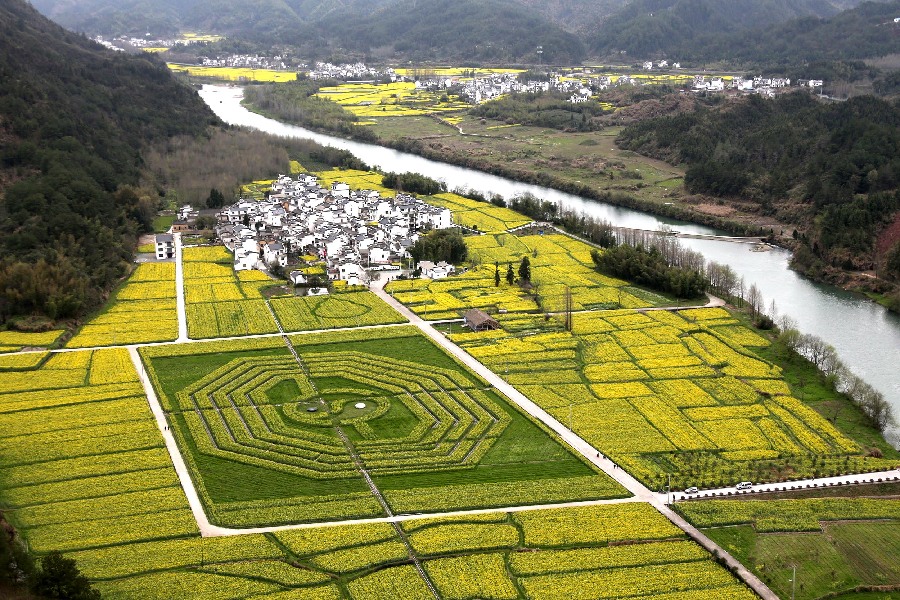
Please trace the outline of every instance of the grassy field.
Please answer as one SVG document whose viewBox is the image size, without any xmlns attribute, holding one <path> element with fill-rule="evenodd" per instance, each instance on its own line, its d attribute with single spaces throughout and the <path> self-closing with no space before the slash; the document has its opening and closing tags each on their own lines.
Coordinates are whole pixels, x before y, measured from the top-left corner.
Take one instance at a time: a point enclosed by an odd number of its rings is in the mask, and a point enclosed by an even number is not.
<svg viewBox="0 0 900 600">
<path fill-rule="evenodd" d="M 177 338 L 177 323 L 175 277 L 175 263 L 141 263 L 126 282 L 118 289 L 99 315 L 89 320 L 67 344 L 68 348 L 78 348 L 119 345 L 173 340 Z"/>
<path fill-rule="evenodd" d="M 304 364 L 299 366 L 278 338 L 254 341 L 250 350 L 244 341 L 208 345 L 206 350 L 181 345 L 141 349 L 211 518 L 222 525 L 239 526 L 325 520 L 383 515 L 382 508 L 370 493 L 351 453 L 357 456 L 395 512 L 421 512 L 622 496 L 622 489 L 574 455 L 411 327 L 386 330 L 303 335 L 292 338 Z"/>
<path fill-rule="evenodd" d="M 866 592 L 866 588 L 877 586 L 900 586 L 900 563 L 895 559 L 900 548 L 900 500 L 828 499 L 822 500 L 727 501 L 679 504 L 678 510 L 758 575 L 781 597 L 790 597 L 793 568 L 797 569 L 795 596 L 799 599 L 810 599 L 846 592 L 837 598 L 896 598 L 899 591 Z"/>
</svg>

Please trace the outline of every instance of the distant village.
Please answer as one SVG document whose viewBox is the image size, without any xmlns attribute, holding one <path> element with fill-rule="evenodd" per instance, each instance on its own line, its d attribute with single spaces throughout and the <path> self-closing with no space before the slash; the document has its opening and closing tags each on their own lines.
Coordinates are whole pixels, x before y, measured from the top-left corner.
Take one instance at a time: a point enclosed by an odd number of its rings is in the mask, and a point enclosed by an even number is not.
<svg viewBox="0 0 900 600">
<path fill-rule="evenodd" d="M 412 196 L 398 193 L 395 198 L 383 197 L 375 190 L 352 191 L 347 183 L 334 183 L 328 188 L 321 187 L 316 177 L 302 174 L 295 179 L 282 175 L 274 182 L 265 201 L 242 200 L 218 212 L 217 236 L 234 255 L 234 268 L 239 271 L 257 268 L 288 267 L 290 254 L 314 255 L 324 263 L 329 280 L 342 280 L 352 285 L 369 283 L 368 272 L 400 268 L 394 264 L 410 258 L 409 250 L 424 230 L 451 228 L 453 224 L 450 210 L 428 204 Z M 307 274 L 297 270 L 287 274 L 294 285 L 307 284 Z M 433 264 L 428 275 L 446 276 L 453 268 L 442 264 L 443 273 Z"/>
</svg>

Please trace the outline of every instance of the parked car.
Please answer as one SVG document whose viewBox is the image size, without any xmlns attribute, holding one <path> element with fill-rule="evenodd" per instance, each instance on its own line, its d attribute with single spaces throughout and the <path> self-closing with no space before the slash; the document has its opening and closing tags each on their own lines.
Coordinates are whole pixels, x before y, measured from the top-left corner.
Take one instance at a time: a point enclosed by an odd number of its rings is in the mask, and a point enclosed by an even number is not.
<svg viewBox="0 0 900 600">
<path fill-rule="evenodd" d="M 737 484 L 736 487 L 737 490 L 744 490 L 751 489 L 753 485 L 752 482 L 746 481 Z"/>
<path fill-rule="evenodd" d="M 695 494 L 699 492 L 699 491 L 698 487 L 692 486 L 684 490 L 684 493 L 689 494 Z"/>
</svg>

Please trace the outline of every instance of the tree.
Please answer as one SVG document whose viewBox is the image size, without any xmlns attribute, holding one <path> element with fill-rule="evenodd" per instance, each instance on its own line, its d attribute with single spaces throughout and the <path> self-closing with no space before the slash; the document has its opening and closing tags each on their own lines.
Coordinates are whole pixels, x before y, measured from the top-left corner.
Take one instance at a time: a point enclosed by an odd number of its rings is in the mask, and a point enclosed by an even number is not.
<svg viewBox="0 0 900 600">
<path fill-rule="evenodd" d="M 521 261 L 518 271 L 519 277 L 521 282 L 525 283 L 526 282 L 530 283 L 531 279 L 531 270 L 530 261 L 528 257 L 524 256 Z"/>
<path fill-rule="evenodd" d="M 224 207 L 225 203 L 225 198 L 223 194 L 216 188 L 212 188 L 206 202 L 207 207 L 212 209 Z"/>
<path fill-rule="evenodd" d="M 211 216 L 202 216 L 197 218 L 195 226 L 197 230 L 209 230 L 215 228 L 216 224 L 216 219 Z"/>
<path fill-rule="evenodd" d="M 511 264 L 512 263 L 508 263 L 508 266 L 506 274 L 506 280 L 509 285 L 512 285 L 515 279 L 515 276 L 513 268 Z"/>
<path fill-rule="evenodd" d="M 46 598 L 65 600 L 100 600 L 101 596 L 100 592 L 92 588 L 88 579 L 78 571 L 75 560 L 63 557 L 59 552 L 54 551 L 41 559 L 41 569 L 34 577 L 33 591 Z"/>
<path fill-rule="evenodd" d="M 495 274 L 494 279 L 495 287 L 499 287 L 501 279 L 499 268 L 499 262 L 495 262 Z"/>
<path fill-rule="evenodd" d="M 435 262 L 444 261 L 454 264 L 460 264 L 465 262 L 468 256 L 468 250 L 462 235 L 457 229 L 441 229 L 432 231 L 425 235 L 420 237 L 410 249 L 410 253 L 416 263 L 422 260 L 429 260 Z"/>
</svg>

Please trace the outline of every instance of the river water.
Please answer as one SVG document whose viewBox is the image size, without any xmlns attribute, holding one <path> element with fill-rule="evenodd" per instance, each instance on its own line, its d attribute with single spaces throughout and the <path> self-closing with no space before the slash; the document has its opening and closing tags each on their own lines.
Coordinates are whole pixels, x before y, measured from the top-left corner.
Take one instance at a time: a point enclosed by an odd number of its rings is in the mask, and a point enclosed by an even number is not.
<svg viewBox="0 0 900 600">
<path fill-rule="evenodd" d="M 858 295 L 848 293 L 836 287 L 817 284 L 803 278 L 788 268 L 790 252 L 779 249 L 763 252 L 753 252 L 749 244 L 701 239 L 681 238 L 682 245 L 701 251 L 708 260 L 730 265 L 748 284 L 756 283 L 768 305 L 773 299 L 780 314 L 788 314 L 796 319 L 801 331 L 819 336 L 835 347 L 844 362 L 857 374 L 883 393 L 893 406 L 895 415 L 900 421 L 900 317 Z M 245 126 L 283 137 L 310 139 L 322 144 L 347 150 L 369 165 L 396 172 L 416 172 L 445 182 L 450 189 L 461 187 L 477 190 L 486 194 L 498 193 L 507 198 L 526 192 L 606 220 L 617 226 L 651 230 L 667 225 L 681 232 L 700 234 L 717 234 L 722 233 L 703 226 L 669 220 L 638 211 L 609 205 L 540 186 L 522 183 L 470 169 L 446 164 L 380 146 L 337 138 L 273 120 L 251 112 L 240 104 L 243 93 L 240 87 L 204 85 L 200 95 L 220 118 L 228 124 Z M 895 447 L 900 441 L 900 429 L 895 429 L 888 435 Z"/>
</svg>

